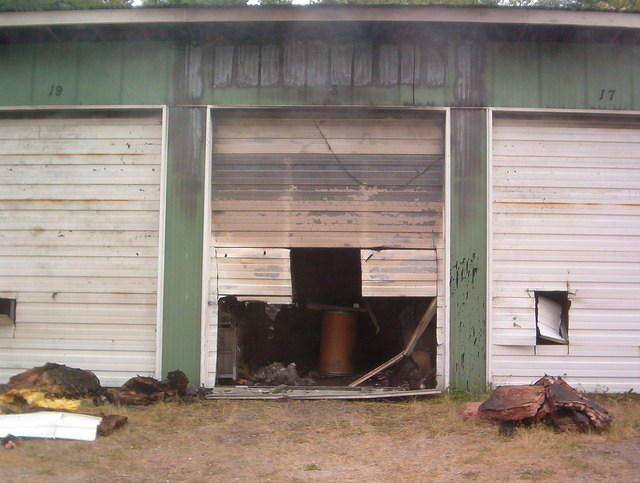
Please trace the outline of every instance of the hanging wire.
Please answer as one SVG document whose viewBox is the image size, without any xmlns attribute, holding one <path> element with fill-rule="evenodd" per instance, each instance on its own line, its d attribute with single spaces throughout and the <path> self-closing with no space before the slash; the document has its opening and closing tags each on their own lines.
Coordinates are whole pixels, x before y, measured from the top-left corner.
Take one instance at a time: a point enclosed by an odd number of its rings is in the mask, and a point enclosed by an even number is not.
<svg viewBox="0 0 640 483">
<path fill-rule="evenodd" d="M 348 168 L 343 164 L 332 148 L 330 143 L 321 128 L 317 120 L 313 119 L 314 124 L 319 133 L 337 164 L 343 172 L 357 184 L 366 187 L 370 187 L 402 188 L 407 187 L 418 178 L 426 173 L 440 161 L 444 158 L 440 157 L 434 158 L 432 162 L 423 169 L 410 178 L 407 182 L 399 185 L 383 185 L 371 184 L 364 182 L 350 172 Z"/>
</svg>

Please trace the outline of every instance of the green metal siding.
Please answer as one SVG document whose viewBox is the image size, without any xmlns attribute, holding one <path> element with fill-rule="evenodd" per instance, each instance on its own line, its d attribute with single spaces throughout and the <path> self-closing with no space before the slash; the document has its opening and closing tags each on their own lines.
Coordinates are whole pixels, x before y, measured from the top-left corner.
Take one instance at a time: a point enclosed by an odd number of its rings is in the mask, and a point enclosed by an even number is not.
<svg viewBox="0 0 640 483">
<path fill-rule="evenodd" d="M 119 104 L 121 100 L 122 72 L 122 44 L 116 43 L 102 43 L 98 44 L 88 43 L 81 43 L 78 48 L 78 64 L 83 67 L 78 70 L 78 83 L 77 104 Z M 100 78 L 100 82 L 95 81 Z"/>
<path fill-rule="evenodd" d="M 168 157 L 167 164 L 165 260 L 164 273 L 162 350 L 162 372 L 165 376 L 169 370 L 179 369 L 185 372 L 190 380 L 197 383 L 200 379 L 200 353 L 201 319 L 200 314 L 202 295 L 201 285 L 202 269 L 204 202 L 204 156 L 206 133 L 206 108 L 169 108 L 168 117 Z"/>
<path fill-rule="evenodd" d="M 175 52 L 170 43 L 166 42 L 134 42 L 123 45 L 121 97 L 121 104 L 166 104 L 169 96 L 171 72 L 174 62 Z"/>
<path fill-rule="evenodd" d="M 571 44 L 546 43 L 540 45 L 540 85 L 545 87 L 541 93 L 541 103 L 543 107 L 573 108 L 583 108 L 587 107 L 586 88 L 584 80 L 584 69 L 586 65 L 586 50 L 583 45 Z"/>
<path fill-rule="evenodd" d="M 487 290 L 486 281 L 487 199 L 486 182 L 487 178 L 486 111 L 479 109 L 451 109 L 451 243 L 450 250 L 451 270 L 450 277 L 451 291 L 450 324 L 450 386 L 478 393 L 486 388 L 486 313 L 485 309 Z"/>
<path fill-rule="evenodd" d="M 489 48 L 492 66 L 491 93 L 491 105 L 498 107 L 597 109 L 608 109 L 623 110 L 640 109 L 640 99 L 638 95 L 637 74 L 639 68 L 638 48 L 633 46 L 613 44 L 592 44 L 541 42 L 492 42 Z"/>
<path fill-rule="evenodd" d="M 45 44 L 37 47 L 33 78 L 32 103 L 38 105 L 71 105 L 76 104 L 77 94 L 78 61 L 77 55 L 78 51 L 78 43 L 62 43 L 60 44 Z"/>
<path fill-rule="evenodd" d="M 587 81 L 587 102 L 589 107 L 607 109 L 629 109 L 632 104 L 632 49 L 626 47 L 622 48 L 611 45 L 590 45 L 587 49 L 587 69 L 585 77 Z"/>
<path fill-rule="evenodd" d="M 177 44 L 169 42 L 140 41 L 136 42 L 74 42 L 26 44 L 7 44 L 0 46 L 0 105 L 36 105 L 181 104 L 170 92 L 179 90 L 175 71 Z M 640 55 L 638 47 L 614 44 L 590 44 L 547 42 L 488 42 L 486 77 L 489 85 L 486 105 L 501 107 L 601 109 L 640 109 Z M 457 80 L 455 43 L 448 48 L 446 85 L 436 87 L 401 85 L 392 86 L 318 87 L 234 87 L 214 88 L 211 83 L 209 50 L 205 48 L 201 58 L 202 94 L 201 102 L 222 105 L 403 105 L 465 106 L 453 96 Z"/>
<path fill-rule="evenodd" d="M 492 91 L 493 95 L 492 106 L 540 107 L 539 45 L 530 43 L 498 43 L 491 45 L 490 50 L 493 68 Z"/>
<path fill-rule="evenodd" d="M 27 105 L 121 105 L 167 104 L 170 85 L 170 70 L 174 62 L 174 54 L 168 42 L 64 42 L 58 43 L 4 44 L 0 46 L 0 105 L 10 106 Z"/>
<path fill-rule="evenodd" d="M 18 44 L 20 45 L 0 45 L 0 105 L 27 105 L 31 103 L 31 99 L 35 50 L 32 45 Z"/>
</svg>

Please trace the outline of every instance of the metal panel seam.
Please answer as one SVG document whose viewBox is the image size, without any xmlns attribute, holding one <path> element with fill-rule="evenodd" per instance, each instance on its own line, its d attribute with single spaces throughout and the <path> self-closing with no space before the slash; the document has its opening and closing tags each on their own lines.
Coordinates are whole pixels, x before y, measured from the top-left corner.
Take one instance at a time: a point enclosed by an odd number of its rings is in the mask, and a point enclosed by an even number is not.
<svg viewBox="0 0 640 483">
<path fill-rule="evenodd" d="M 167 165 L 168 116 L 167 106 L 163 106 L 162 111 L 162 142 L 160 192 L 158 256 L 159 256 L 158 267 L 157 301 L 156 342 L 156 363 L 155 374 L 156 378 L 161 378 L 162 362 L 162 341 L 163 319 L 163 308 L 164 294 L 163 290 L 164 280 L 164 265 L 165 253 L 164 253 L 166 197 Z"/>
<path fill-rule="evenodd" d="M 208 376 L 208 334 L 209 316 L 211 311 L 209 303 L 209 265 L 211 234 L 211 194 L 212 178 L 211 180 L 212 138 L 213 129 L 212 122 L 212 112 L 211 108 L 207 108 L 206 113 L 205 132 L 205 171 L 204 176 L 205 184 L 204 188 L 203 239 L 202 272 L 201 289 L 202 293 L 201 308 L 201 359 L 200 384 L 205 386 Z"/>
<path fill-rule="evenodd" d="M 492 166 L 493 152 L 492 148 L 493 136 L 493 111 L 490 107 L 487 111 L 487 128 L 486 132 L 487 138 L 487 177 L 486 181 L 487 197 L 487 234 L 486 261 L 487 265 L 486 282 L 487 289 L 486 300 L 486 381 L 489 388 L 491 386 L 492 378 L 492 302 L 493 294 L 492 277 L 493 273 L 492 262 L 493 231 L 492 226 L 492 207 L 493 201 L 492 178 Z"/>
<path fill-rule="evenodd" d="M 450 274 L 451 258 L 451 142 L 450 138 L 451 132 L 451 112 L 450 108 L 446 108 L 445 113 L 445 158 L 444 215 L 445 273 L 443 274 L 445 282 L 445 315 L 444 319 L 445 329 L 445 338 L 442 358 L 443 358 L 444 373 L 443 390 L 450 386 L 450 357 L 449 353 L 450 343 L 450 339 L 451 313 L 450 309 L 451 295 L 451 278 Z"/>
</svg>

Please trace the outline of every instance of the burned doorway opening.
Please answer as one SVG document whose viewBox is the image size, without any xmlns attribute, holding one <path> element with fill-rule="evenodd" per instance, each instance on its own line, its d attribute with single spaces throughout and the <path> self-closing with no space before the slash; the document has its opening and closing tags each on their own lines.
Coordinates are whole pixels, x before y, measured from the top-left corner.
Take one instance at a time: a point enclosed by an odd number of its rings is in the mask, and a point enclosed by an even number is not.
<svg viewBox="0 0 640 483">
<path fill-rule="evenodd" d="M 402 352 L 434 298 L 425 296 L 363 296 L 362 252 L 358 248 L 291 248 L 290 253 L 292 303 L 271 303 L 231 296 L 221 298 L 219 302 L 219 337 L 217 379 L 219 385 L 334 387 L 347 387 L 362 376 Z M 362 382 L 363 386 L 423 389 L 436 387 L 436 324 L 432 322 L 418 338 L 410 354 Z"/>
</svg>

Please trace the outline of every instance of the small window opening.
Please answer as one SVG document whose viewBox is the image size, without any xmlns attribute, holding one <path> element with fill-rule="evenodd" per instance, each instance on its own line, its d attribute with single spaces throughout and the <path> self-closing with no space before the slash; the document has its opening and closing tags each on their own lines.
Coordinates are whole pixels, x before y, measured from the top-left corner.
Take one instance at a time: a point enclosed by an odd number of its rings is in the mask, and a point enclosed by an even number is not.
<svg viewBox="0 0 640 483">
<path fill-rule="evenodd" d="M 535 291 L 535 309 L 537 336 L 536 345 L 569 344 L 568 331 L 568 326 L 569 310 L 571 303 L 568 297 L 568 291 Z"/>
<path fill-rule="evenodd" d="M 292 248 L 291 253 L 291 269 L 293 296 L 293 304 L 270 304 L 263 301 L 239 301 L 233 297 L 224 297 L 218 303 L 218 366 L 217 383 L 221 385 L 278 386 L 345 387 L 400 353 L 407 345 L 433 297 L 362 297 L 361 250 L 346 248 Z M 362 386 L 407 389 L 423 389 L 436 387 L 436 323 L 431 323 L 419 338 L 411 355 L 363 382 Z"/>
<path fill-rule="evenodd" d="M 0 326 L 6 326 L 15 324 L 15 318 L 16 300 L 8 298 L 0 298 Z"/>
</svg>

